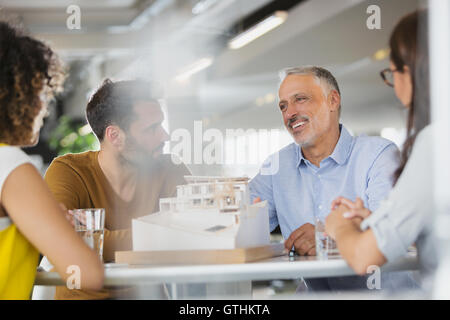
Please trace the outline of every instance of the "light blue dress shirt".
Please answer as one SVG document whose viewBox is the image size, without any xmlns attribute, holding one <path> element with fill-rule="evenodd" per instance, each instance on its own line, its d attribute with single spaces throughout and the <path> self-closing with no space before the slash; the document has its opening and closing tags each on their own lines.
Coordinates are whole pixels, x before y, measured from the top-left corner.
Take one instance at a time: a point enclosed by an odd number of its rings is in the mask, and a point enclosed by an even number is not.
<svg viewBox="0 0 450 320">
<path fill-rule="evenodd" d="M 399 163 L 399 151 L 394 143 L 386 139 L 379 137 L 362 136 L 354 137 L 348 132 L 344 126 L 340 125 L 341 131 L 338 142 L 332 154 L 321 161 L 319 168 L 303 157 L 301 149 L 296 143 L 292 143 L 271 156 L 265 161 L 261 170 L 249 183 L 252 201 L 257 197 L 268 201 L 270 224 L 271 231 L 279 224 L 284 238 L 288 238 L 293 231 L 306 223 L 315 224 L 316 217 L 324 220 L 331 210 L 331 204 L 334 199 L 341 196 L 354 200 L 359 196 L 363 200 L 366 207 L 373 211 L 379 207 L 381 200 L 387 197 L 392 187 L 393 179 L 393 174 Z M 270 172 L 269 168 L 276 168 L 275 172 Z"/>
</svg>

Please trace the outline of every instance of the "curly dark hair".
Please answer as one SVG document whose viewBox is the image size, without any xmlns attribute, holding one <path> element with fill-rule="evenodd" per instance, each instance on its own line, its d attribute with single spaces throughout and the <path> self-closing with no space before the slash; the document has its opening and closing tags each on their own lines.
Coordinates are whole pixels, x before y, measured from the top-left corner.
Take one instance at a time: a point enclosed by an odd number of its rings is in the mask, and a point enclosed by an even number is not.
<svg viewBox="0 0 450 320">
<path fill-rule="evenodd" d="M 92 96 L 87 105 L 86 112 L 87 121 L 100 142 L 102 142 L 106 128 L 110 125 L 118 125 L 122 130 L 127 131 L 131 122 L 135 119 L 135 115 L 133 111 L 134 104 L 139 101 L 152 101 L 157 102 L 163 95 L 163 89 L 160 83 L 154 81 L 140 80 L 142 79 L 133 80 L 113 81 L 109 79 L 105 79 L 101 86 Z"/>
<path fill-rule="evenodd" d="M 43 99 L 48 101 L 54 96 L 56 92 L 61 90 L 64 79 L 64 72 L 61 62 L 53 51 L 42 42 L 28 36 L 4 22 L 0 22 L 0 142 L 15 145 L 28 145 L 32 140 L 34 120 L 43 107 Z"/>
</svg>

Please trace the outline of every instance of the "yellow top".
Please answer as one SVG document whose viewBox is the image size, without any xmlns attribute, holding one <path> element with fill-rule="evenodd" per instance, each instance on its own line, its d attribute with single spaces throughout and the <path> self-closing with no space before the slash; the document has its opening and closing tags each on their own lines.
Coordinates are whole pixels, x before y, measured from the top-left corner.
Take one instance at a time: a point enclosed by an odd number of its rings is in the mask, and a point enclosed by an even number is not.
<svg viewBox="0 0 450 320">
<path fill-rule="evenodd" d="M 11 299 L 29 299 L 30 297 L 36 274 L 36 270 L 38 263 L 39 253 L 19 231 L 14 224 L 11 224 L 3 229 L 0 227 L 0 300 Z M 2 217 L 0 221 L 10 221 L 9 218 Z M 8 145 L 0 143 L 0 146 L 6 146 Z"/>
<path fill-rule="evenodd" d="M 30 299 L 31 292 L 34 282 L 38 263 L 39 253 L 19 231 L 13 223 L 10 226 L 0 232 L 0 300 L 20 299 L 21 300 Z"/>
</svg>

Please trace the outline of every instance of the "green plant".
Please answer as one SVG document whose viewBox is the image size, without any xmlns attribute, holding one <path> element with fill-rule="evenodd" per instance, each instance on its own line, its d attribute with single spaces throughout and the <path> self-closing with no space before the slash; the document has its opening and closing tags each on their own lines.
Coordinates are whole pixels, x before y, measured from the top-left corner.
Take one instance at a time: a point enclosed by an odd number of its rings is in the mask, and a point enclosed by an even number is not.
<svg viewBox="0 0 450 320">
<path fill-rule="evenodd" d="M 69 153 L 78 153 L 90 150 L 99 150 L 99 142 L 88 126 L 79 121 L 75 121 L 68 116 L 61 116 L 58 120 L 58 126 L 50 133 L 49 142 L 49 147 L 57 152 L 58 155 L 63 155 Z"/>
</svg>

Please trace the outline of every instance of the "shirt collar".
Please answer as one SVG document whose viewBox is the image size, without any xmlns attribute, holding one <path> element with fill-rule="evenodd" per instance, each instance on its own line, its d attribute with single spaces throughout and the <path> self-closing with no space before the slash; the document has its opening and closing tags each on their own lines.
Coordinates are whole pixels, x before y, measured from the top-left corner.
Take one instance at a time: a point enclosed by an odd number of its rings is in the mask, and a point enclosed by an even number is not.
<svg viewBox="0 0 450 320">
<path fill-rule="evenodd" d="M 354 138 L 342 124 L 339 125 L 340 131 L 340 136 L 338 141 L 333 152 L 329 157 L 334 160 L 337 164 L 341 165 L 345 163 L 350 155 L 351 148 L 352 144 Z M 296 149 L 298 158 L 297 167 L 303 162 L 307 161 L 303 156 L 301 148 L 298 144 Z"/>
</svg>

